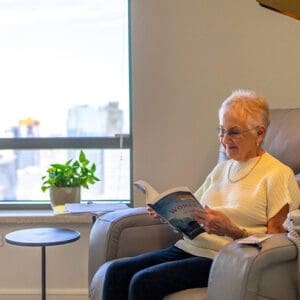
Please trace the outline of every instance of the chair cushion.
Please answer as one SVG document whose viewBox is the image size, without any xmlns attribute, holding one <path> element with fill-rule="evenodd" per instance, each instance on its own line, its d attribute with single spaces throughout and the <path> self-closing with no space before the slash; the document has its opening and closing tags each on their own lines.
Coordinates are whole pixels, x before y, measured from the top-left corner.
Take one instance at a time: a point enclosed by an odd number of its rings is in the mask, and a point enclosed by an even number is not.
<svg viewBox="0 0 300 300">
<path fill-rule="evenodd" d="M 206 300 L 207 298 L 206 296 L 207 292 L 207 288 L 191 288 L 193 289 L 188 289 L 184 290 L 171 294 L 164 298 L 164 300 Z"/>
<path fill-rule="evenodd" d="M 299 186 L 300 189 L 300 173 L 299 173 L 295 175 L 297 182 Z"/>
<path fill-rule="evenodd" d="M 300 135 L 296 133 L 299 131 L 300 121 L 300 109 L 298 108 L 296 109 L 271 109 L 270 114 L 271 122 L 266 134 L 263 145 L 264 149 L 274 156 L 287 165 L 292 168 L 295 174 L 300 173 L 300 158 L 298 154 L 297 150 L 300 146 Z"/>
</svg>

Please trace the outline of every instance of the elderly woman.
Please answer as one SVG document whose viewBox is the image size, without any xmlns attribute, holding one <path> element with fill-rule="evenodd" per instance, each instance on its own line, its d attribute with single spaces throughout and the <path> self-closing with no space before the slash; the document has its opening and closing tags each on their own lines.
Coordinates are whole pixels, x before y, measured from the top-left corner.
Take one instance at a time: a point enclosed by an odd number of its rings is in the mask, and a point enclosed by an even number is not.
<svg viewBox="0 0 300 300">
<path fill-rule="evenodd" d="M 207 230 L 192 240 L 185 237 L 169 248 L 152 252 L 115 262 L 108 269 L 103 288 L 103 296 L 104 300 L 115 299 L 161 299 L 167 295 L 183 289 L 207 286 L 208 278 L 213 259 L 222 247 L 233 240 L 243 238 L 255 233 L 279 233 L 284 231 L 282 224 L 288 212 L 300 206 L 300 192 L 292 170 L 262 149 L 262 144 L 269 122 L 268 104 L 265 99 L 261 98 L 251 91 L 238 90 L 233 92 L 223 103 L 219 111 L 219 125 L 218 132 L 220 141 L 229 159 L 218 164 L 208 176 L 200 188 L 196 191 L 195 196 L 205 208 L 205 212 L 195 210 L 195 219 Z M 149 208 L 149 214 L 156 217 L 153 211 Z"/>
</svg>

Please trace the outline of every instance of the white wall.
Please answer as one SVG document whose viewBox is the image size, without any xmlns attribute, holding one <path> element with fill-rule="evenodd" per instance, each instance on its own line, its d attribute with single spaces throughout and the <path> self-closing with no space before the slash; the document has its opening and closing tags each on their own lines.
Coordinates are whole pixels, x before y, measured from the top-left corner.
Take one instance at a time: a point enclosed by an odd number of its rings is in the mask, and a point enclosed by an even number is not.
<svg viewBox="0 0 300 300">
<path fill-rule="evenodd" d="M 217 127 L 217 110 L 221 102 L 236 88 L 246 88 L 253 89 L 267 98 L 271 107 L 300 107 L 300 25 L 299 21 L 261 7 L 255 0 L 238 1 L 234 0 L 215 1 L 205 0 L 132 0 L 133 101 L 134 167 L 134 179 L 144 178 L 160 190 L 180 185 L 188 185 L 193 190 L 200 184 L 216 162 L 217 150 L 217 140 L 215 128 Z M 135 206 L 144 205 L 144 198 L 138 191 L 135 195 Z"/>
</svg>

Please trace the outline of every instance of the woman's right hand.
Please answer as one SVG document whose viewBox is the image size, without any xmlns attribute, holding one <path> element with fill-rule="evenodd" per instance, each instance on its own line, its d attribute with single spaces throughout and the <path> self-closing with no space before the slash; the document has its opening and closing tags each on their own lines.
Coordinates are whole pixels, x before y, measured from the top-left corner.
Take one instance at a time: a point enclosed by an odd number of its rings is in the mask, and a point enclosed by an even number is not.
<svg viewBox="0 0 300 300">
<path fill-rule="evenodd" d="M 159 217 L 154 211 L 151 207 L 147 206 L 148 215 L 155 219 L 158 219 Z"/>
</svg>

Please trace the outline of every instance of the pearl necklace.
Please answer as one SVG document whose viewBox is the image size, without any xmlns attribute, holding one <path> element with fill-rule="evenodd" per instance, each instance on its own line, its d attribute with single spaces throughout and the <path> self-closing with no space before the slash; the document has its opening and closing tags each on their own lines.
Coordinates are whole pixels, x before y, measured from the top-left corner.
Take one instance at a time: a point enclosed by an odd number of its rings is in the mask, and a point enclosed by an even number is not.
<svg viewBox="0 0 300 300">
<path fill-rule="evenodd" d="M 234 163 L 234 160 L 231 164 L 228 171 L 227 177 L 229 182 L 233 183 L 238 182 L 242 180 L 248 176 L 258 164 L 260 161 L 262 157 L 262 155 L 260 155 L 258 159 L 255 163 L 246 174 L 242 176 L 242 177 L 235 180 L 230 178 L 231 177 L 230 175 L 232 167 Z"/>
</svg>

